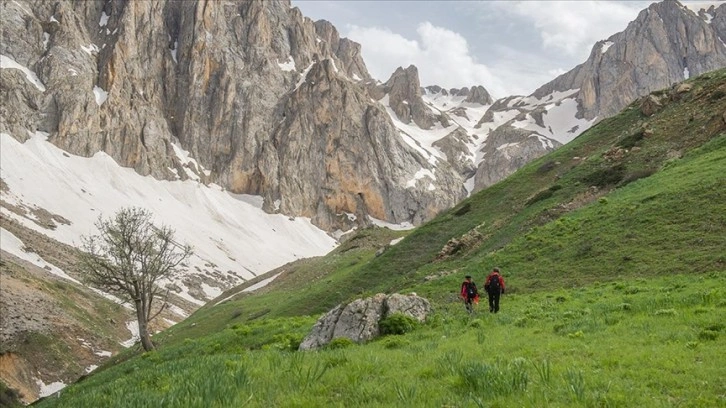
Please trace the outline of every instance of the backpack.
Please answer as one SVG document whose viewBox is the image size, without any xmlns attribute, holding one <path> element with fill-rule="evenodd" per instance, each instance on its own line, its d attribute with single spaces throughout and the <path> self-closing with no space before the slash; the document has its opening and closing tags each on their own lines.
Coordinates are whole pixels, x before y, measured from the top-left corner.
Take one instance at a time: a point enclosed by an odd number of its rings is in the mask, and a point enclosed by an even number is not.
<svg viewBox="0 0 726 408">
<path fill-rule="evenodd" d="M 492 275 L 489 281 L 488 287 L 489 291 L 493 293 L 500 292 L 501 290 L 499 275 L 495 274 L 496 275 Z"/>
<path fill-rule="evenodd" d="M 474 282 L 467 282 L 466 285 L 466 293 L 468 298 L 474 298 L 478 293 L 477 288 Z"/>
</svg>

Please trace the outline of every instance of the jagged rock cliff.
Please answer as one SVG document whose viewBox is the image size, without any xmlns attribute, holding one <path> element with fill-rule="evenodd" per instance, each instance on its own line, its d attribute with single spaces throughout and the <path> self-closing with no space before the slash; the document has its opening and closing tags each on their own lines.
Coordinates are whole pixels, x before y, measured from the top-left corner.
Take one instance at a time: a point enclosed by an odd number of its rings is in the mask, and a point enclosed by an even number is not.
<svg viewBox="0 0 726 408">
<path fill-rule="evenodd" d="M 725 32 L 718 26 L 725 21 L 726 4 L 710 9 L 713 22 L 709 22 L 675 0 L 667 0 L 653 5 L 640 12 L 637 18 L 623 31 L 595 44 L 587 61 L 538 89 L 533 95 L 540 98 L 555 91 L 579 90 L 576 98 L 580 105 L 580 114 L 589 119 L 611 116 L 637 98 L 656 90 L 665 88 L 684 79 L 726 66 L 726 46 L 721 37 Z"/>
<path fill-rule="evenodd" d="M 648 7 L 623 31 L 595 44 L 587 61 L 539 88 L 530 97 L 508 97 L 494 103 L 477 126 L 488 128 L 487 141 L 480 151 L 482 159 L 478 164 L 473 190 L 482 189 L 504 178 L 529 161 L 571 140 L 599 120 L 613 115 L 637 98 L 697 75 L 726 66 L 726 4 L 703 10 L 698 15 L 675 0 L 667 0 Z"/>
<path fill-rule="evenodd" d="M 425 160 L 404 142 L 381 107 L 366 96 L 365 82 L 370 80 L 357 43 L 341 38 L 330 22 L 308 20 L 287 1 L 220 2 L 207 0 L 185 1 L 169 0 L 147 1 L 98 0 L 84 2 L 31 0 L 23 2 L 3 2 L 4 35 L 1 52 L 5 64 L 20 68 L 1 70 L 3 119 L 0 130 L 22 140 L 34 130 L 48 132 L 53 143 L 71 153 L 89 156 L 101 150 L 142 174 L 167 179 L 191 177 L 206 182 L 215 182 L 233 192 L 264 196 L 266 211 L 312 217 L 316 224 L 328 230 L 350 227 L 348 214 L 357 214 L 357 223 L 366 223 L 369 215 L 395 223 L 423 221 L 462 198 L 465 193 L 458 175 L 450 166 L 424 166 L 432 173 L 426 182 L 414 182 Z M 432 120 L 423 106 L 413 106 L 413 120 Z M 178 146 L 190 152 L 193 162 L 177 154 Z"/>
</svg>

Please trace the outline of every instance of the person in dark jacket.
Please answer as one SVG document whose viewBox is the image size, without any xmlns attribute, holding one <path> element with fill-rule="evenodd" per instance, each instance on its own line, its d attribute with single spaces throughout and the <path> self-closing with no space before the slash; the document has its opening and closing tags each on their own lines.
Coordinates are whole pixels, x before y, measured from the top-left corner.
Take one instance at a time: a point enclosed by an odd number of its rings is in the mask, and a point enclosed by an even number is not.
<svg viewBox="0 0 726 408">
<path fill-rule="evenodd" d="M 500 297 L 505 291 L 505 285 L 503 277 L 501 276 L 499 268 L 495 267 L 489 275 L 487 276 L 484 287 L 488 295 L 489 303 L 489 311 L 496 314 L 499 310 L 499 305 Z"/>
<path fill-rule="evenodd" d="M 472 276 L 466 274 L 464 283 L 462 282 L 460 293 L 460 297 L 464 300 L 466 309 L 469 313 L 473 313 L 473 303 L 478 303 L 478 291 L 476 285 L 472 280 Z"/>
</svg>

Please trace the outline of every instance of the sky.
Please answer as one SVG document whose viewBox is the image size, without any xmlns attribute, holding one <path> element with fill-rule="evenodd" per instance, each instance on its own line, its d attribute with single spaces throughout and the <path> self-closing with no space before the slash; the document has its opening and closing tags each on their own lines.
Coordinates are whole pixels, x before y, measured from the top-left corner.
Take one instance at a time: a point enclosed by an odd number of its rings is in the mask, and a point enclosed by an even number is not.
<svg viewBox="0 0 726 408">
<path fill-rule="evenodd" d="M 513 95 L 529 95 L 537 88 L 586 60 L 594 43 L 625 29 L 652 1 L 390 1 L 292 0 L 292 5 L 300 8 L 304 15 L 314 20 L 325 19 L 334 24 L 341 35 L 362 44 L 362 54 L 369 71 L 374 78 L 385 82 L 398 66 L 417 65 L 422 86 L 438 85 L 448 89 L 482 84 L 495 98 Z M 721 4 L 725 1 L 681 1 L 692 10 Z"/>
</svg>

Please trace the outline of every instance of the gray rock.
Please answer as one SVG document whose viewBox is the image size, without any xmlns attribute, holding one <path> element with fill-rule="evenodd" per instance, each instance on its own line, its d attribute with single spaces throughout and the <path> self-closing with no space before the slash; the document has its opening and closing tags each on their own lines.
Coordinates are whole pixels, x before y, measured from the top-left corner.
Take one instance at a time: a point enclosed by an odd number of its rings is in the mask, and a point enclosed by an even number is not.
<svg viewBox="0 0 726 408">
<path fill-rule="evenodd" d="M 362 343 L 372 340 L 380 335 L 380 329 L 379 324 L 381 320 L 393 314 L 399 313 L 412 317 L 423 323 L 432 310 L 429 301 L 414 294 L 408 295 L 395 294 L 389 295 L 377 294 L 370 298 L 354 300 L 346 305 L 341 304 L 320 318 L 299 346 L 299 350 L 306 350 L 317 349 L 326 345 L 334 338 L 346 337 L 357 343 Z"/>
</svg>

